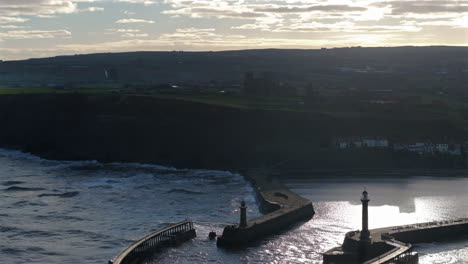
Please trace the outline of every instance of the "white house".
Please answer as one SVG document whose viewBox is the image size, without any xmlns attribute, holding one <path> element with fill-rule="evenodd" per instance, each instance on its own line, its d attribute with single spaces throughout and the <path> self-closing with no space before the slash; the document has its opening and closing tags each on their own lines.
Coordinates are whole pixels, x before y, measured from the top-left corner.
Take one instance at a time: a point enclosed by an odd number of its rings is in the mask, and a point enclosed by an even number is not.
<svg viewBox="0 0 468 264">
<path fill-rule="evenodd" d="M 389 146 L 389 142 L 387 139 L 383 138 L 363 138 L 362 141 L 362 145 L 365 147 L 371 147 L 369 148 L 378 147 L 387 147 Z"/>
<path fill-rule="evenodd" d="M 449 144 L 447 143 L 438 143 L 436 144 L 435 145 L 435 150 L 438 152 L 443 153 L 447 153 L 449 150 Z"/>
<path fill-rule="evenodd" d="M 428 142 L 415 142 L 417 143 L 409 144 L 408 143 L 407 150 L 410 151 L 421 153 L 433 153 L 434 151 L 434 146 L 432 143 Z"/>
<path fill-rule="evenodd" d="M 452 155 L 461 155 L 462 151 L 462 147 L 461 144 L 456 143 L 454 144 L 450 144 L 449 147 L 448 153 Z"/>
<path fill-rule="evenodd" d="M 341 137 L 343 138 L 338 138 L 334 140 L 335 142 L 335 146 L 341 149 L 352 148 L 364 148 L 362 147 L 371 148 L 382 148 L 389 147 L 389 141 L 385 138 L 375 137 Z"/>
</svg>

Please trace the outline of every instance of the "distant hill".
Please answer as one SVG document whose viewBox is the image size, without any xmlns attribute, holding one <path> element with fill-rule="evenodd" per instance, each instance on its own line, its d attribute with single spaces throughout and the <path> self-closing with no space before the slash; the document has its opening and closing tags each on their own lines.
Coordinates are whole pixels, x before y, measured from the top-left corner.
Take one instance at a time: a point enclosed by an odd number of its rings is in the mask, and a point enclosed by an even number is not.
<svg viewBox="0 0 468 264">
<path fill-rule="evenodd" d="M 289 87 L 303 87 L 309 85 L 325 88 L 348 88 L 352 86 L 358 88 L 427 89 L 465 89 L 468 82 L 468 47 L 456 47 L 434 46 L 425 47 L 359 48 L 361 47 L 311 50 L 296 50 L 274 49 L 213 52 L 146 52 L 106 53 L 56 57 L 15 61 L 5 61 L 0 64 L 0 86 L 19 85 L 35 85 L 55 83 L 70 83 L 85 84 L 112 81 L 119 84 L 134 83 L 172 83 L 229 85 L 233 84 L 242 85 L 245 72 L 259 73 L 271 72 L 279 81 L 290 84 Z"/>
</svg>

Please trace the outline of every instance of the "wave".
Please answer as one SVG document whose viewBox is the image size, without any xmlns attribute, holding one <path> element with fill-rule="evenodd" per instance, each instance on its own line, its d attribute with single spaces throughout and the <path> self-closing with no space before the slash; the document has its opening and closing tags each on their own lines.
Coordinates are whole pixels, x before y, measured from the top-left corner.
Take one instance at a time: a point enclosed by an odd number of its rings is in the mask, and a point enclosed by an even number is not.
<svg viewBox="0 0 468 264">
<path fill-rule="evenodd" d="M 18 150 L 5 149 L 1 149 L 0 147 L 0 157 L 5 157 L 19 159 L 23 159 L 35 161 L 45 161 L 45 159 L 41 158 L 30 153 L 23 152 Z"/>
<path fill-rule="evenodd" d="M 113 171 L 113 170 L 120 171 L 132 170 L 145 173 L 157 172 L 159 174 L 184 174 L 188 173 L 192 176 L 196 176 L 204 178 L 222 178 L 227 175 L 232 176 L 240 176 L 239 174 L 221 170 L 199 169 L 179 169 L 172 167 L 160 165 L 130 162 L 122 162 L 124 163 L 115 162 L 105 163 L 94 160 L 70 161 L 48 160 L 32 154 L 15 150 L 4 149 L 0 148 L 0 157 L 18 158 L 42 162 L 48 169 L 55 170 L 69 169 L 78 170 L 94 170 L 99 169 Z"/>
<path fill-rule="evenodd" d="M 167 182 L 179 184 L 189 184 L 193 186 L 218 185 L 228 186 L 232 185 L 245 184 L 247 183 L 241 175 L 227 171 L 203 169 L 191 170 L 193 169 L 181 169 L 153 164 L 135 163 L 121 163 L 115 162 L 109 163 L 105 163 L 94 160 L 76 161 L 67 161 L 47 160 L 31 154 L 15 150 L 0 149 L 0 158 L 5 157 L 13 159 L 25 159 L 37 163 L 45 173 L 51 171 L 59 175 L 65 173 L 80 176 L 77 183 L 82 184 L 90 188 L 95 188 L 110 189 L 115 187 L 119 188 L 138 187 L 142 184 L 153 183 L 165 186 Z M 28 191 L 41 190 L 32 188 L 28 189 L 24 187 L 13 187 L 23 182 L 12 181 L 3 183 L 4 186 L 13 186 L 6 191 Z M 92 176 L 83 179 L 83 174 Z M 133 186 L 138 182 L 139 186 Z M 165 190 L 172 190 L 170 187 Z"/>
<path fill-rule="evenodd" d="M 18 208 L 18 207 L 33 206 L 48 206 L 48 204 L 47 203 L 39 202 L 32 202 L 24 200 L 23 200 L 21 201 L 20 201 L 13 203 L 13 207 Z"/>
<path fill-rule="evenodd" d="M 176 193 L 193 194 L 205 194 L 202 192 L 192 191 L 184 189 L 176 188 L 177 189 L 172 189 L 166 192 L 169 193 Z"/>
<path fill-rule="evenodd" d="M 20 184 L 26 183 L 25 182 L 19 181 L 5 181 L 7 182 L 3 182 L 2 185 L 7 186 L 15 185 Z"/>
<path fill-rule="evenodd" d="M 35 191 L 46 190 L 43 188 L 37 188 L 27 187 L 15 186 L 11 186 L 3 190 L 6 191 L 10 192 L 17 191 Z"/>
<path fill-rule="evenodd" d="M 78 191 L 71 191 L 73 192 L 57 193 L 47 193 L 39 194 L 38 197 L 52 197 L 69 198 L 74 197 L 80 194 L 79 193 Z"/>
<path fill-rule="evenodd" d="M 40 220 L 57 221 L 55 220 L 63 221 L 61 220 L 68 221 L 91 221 L 80 217 L 65 215 L 37 215 L 39 216 L 35 216 L 34 219 Z"/>
</svg>

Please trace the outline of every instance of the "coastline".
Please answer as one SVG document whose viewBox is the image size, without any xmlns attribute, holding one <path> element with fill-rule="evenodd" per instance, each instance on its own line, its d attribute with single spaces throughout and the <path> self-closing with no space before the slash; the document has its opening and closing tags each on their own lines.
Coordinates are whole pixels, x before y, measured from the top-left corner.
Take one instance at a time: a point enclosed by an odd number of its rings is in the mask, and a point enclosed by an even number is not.
<svg viewBox="0 0 468 264">
<path fill-rule="evenodd" d="M 283 111 L 279 109 L 242 109 L 180 100 L 120 94 L 101 94 L 97 95 L 83 94 L 16 94 L 0 96 L 0 146 L 19 150 L 50 159 L 61 160 L 94 160 L 102 162 L 123 162 L 157 164 L 171 167 L 200 169 L 209 168 L 221 170 L 238 171 L 248 168 L 267 167 L 282 161 L 288 161 L 275 169 L 285 170 L 284 175 L 301 174 L 300 170 L 307 171 L 308 176 L 333 175 L 345 176 L 395 173 L 397 175 L 420 174 L 441 175 L 468 175 L 463 171 L 468 165 L 462 157 L 421 157 L 407 153 L 403 156 L 388 150 L 339 151 L 330 145 L 334 137 L 345 134 L 368 134 L 407 137 L 429 131 L 435 136 L 442 135 L 458 137 L 467 133 L 448 124 L 412 122 L 408 124 L 397 120 L 383 120 L 376 118 L 358 120 L 342 118 L 311 112 Z"/>
<path fill-rule="evenodd" d="M 361 169 L 277 169 L 279 175 L 288 175 L 289 179 L 321 178 L 334 177 L 362 177 L 385 178 L 391 177 L 394 178 L 421 177 L 468 177 L 468 169 L 427 169 L 423 168 L 417 169 L 404 169 L 400 168 L 388 169 L 379 169 L 371 168 L 367 169 L 363 168 Z"/>
</svg>

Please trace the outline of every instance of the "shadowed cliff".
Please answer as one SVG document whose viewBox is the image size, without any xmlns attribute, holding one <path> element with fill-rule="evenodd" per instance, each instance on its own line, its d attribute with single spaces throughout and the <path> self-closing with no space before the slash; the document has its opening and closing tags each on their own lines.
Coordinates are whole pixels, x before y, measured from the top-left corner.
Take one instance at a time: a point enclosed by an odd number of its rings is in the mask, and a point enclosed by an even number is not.
<svg viewBox="0 0 468 264">
<path fill-rule="evenodd" d="M 447 121 L 439 120 L 412 120 L 400 121 L 377 118 L 357 119 L 338 118 L 316 113 L 273 110 L 247 109 L 141 96 L 130 96 L 114 94 L 65 94 L 21 95 L 0 95 L 0 146 L 19 149 L 53 159 L 116 161 L 154 163 L 180 167 L 226 169 L 238 169 L 265 165 L 288 161 L 286 166 L 308 168 L 366 168 L 421 167 L 430 166 L 431 162 L 408 155 L 401 157 L 390 151 L 381 150 L 356 152 L 340 151 L 330 148 L 330 142 L 334 136 L 347 135 L 374 135 L 395 136 L 414 135 L 463 137 L 465 131 Z M 441 167 L 451 167 L 454 161 L 449 161 Z"/>
</svg>

